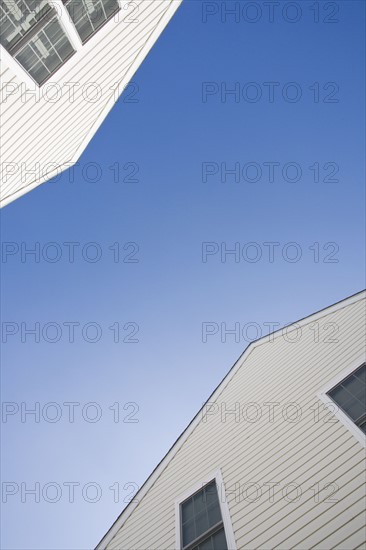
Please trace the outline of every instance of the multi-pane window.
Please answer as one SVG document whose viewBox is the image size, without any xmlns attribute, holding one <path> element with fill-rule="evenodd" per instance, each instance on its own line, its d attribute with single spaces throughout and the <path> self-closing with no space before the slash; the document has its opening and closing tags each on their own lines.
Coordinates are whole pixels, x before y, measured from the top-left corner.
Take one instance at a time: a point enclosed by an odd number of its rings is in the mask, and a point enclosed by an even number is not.
<svg viewBox="0 0 366 550">
<path fill-rule="evenodd" d="M 107 21 L 119 10 L 118 0 L 63 0 L 63 1 L 83 43 L 89 38 Z"/>
<path fill-rule="evenodd" d="M 119 9 L 119 0 L 64 0 L 66 19 L 70 18 L 70 21 L 61 22 L 59 14 L 48 0 L 0 0 L 0 43 L 8 51 L 40 86 L 62 66 L 75 52 L 74 48 L 68 34 L 74 32 L 70 26 L 74 25 L 83 43 L 101 28 Z"/>
<path fill-rule="evenodd" d="M 45 0 L 0 0 L 0 13 L 1 43 L 8 51 L 23 67 L 40 86 L 75 52 L 65 32 L 60 24 L 56 13 Z"/>
<path fill-rule="evenodd" d="M 190 497 L 180 504 L 180 519 L 182 550 L 227 550 L 227 544 L 217 489 L 216 482 L 212 481 Z"/>
<path fill-rule="evenodd" d="M 1 0 L 0 5 L 0 15 L 1 31 L 0 42 L 6 49 L 10 49 L 50 10 L 47 0 Z"/>
<path fill-rule="evenodd" d="M 364 363 L 350 375 L 326 393 L 352 421 L 366 434 L 366 363 Z"/>
</svg>

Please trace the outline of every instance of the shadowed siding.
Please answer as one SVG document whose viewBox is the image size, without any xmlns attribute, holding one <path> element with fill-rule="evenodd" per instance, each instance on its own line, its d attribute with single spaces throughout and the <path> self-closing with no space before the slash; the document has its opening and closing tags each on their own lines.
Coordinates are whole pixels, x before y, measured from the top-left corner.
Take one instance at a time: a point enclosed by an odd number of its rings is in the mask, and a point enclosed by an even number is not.
<svg viewBox="0 0 366 550">
<path fill-rule="evenodd" d="M 236 541 L 237 549 L 320 549 L 341 548 L 349 550 L 363 547 L 365 543 L 365 449 L 353 434 L 337 419 L 329 414 L 316 395 L 326 384 L 365 353 L 365 300 L 361 299 L 316 320 L 320 342 L 314 341 L 314 321 L 303 324 L 299 340 L 291 343 L 282 335 L 254 346 L 241 365 L 216 399 L 217 406 L 235 410 L 235 403 L 246 404 L 254 401 L 261 407 L 262 417 L 252 423 L 228 413 L 225 422 L 219 411 L 201 420 L 109 544 L 107 549 L 134 550 L 170 550 L 175 548 L 175 499 L 217 468 L 221 468 Z M 281 412 L 284 405 L 294 401 L 301 409 L 301 418 L 296 422 L 287 421 Z M 263 494 L 255 501 L 256 494 L 242 492 L 245 484 L 257 483 Z M 289 492 L 286 500 L 283 491 L 288 483 L 295 483 L 302 495 Z M 339 342 L 323 342 L 331 335 L 328 323 L 334 323 L 338 330 L 333 336 Z M 269 407 L 263 405 L 268 402 L 280 404 L 275 407 L 273 422 L 269 422 Z M 312 487 L 317 482 L 320 490 L 316 501 Z M 269 482 L 274 484 L 271 502 L 269 498 Z M 315 422 L 315 408 L 319 404 L 319 418 Z M 296 337 L 296 332 L 289 332 L 287 338 Z"/>
</svg>

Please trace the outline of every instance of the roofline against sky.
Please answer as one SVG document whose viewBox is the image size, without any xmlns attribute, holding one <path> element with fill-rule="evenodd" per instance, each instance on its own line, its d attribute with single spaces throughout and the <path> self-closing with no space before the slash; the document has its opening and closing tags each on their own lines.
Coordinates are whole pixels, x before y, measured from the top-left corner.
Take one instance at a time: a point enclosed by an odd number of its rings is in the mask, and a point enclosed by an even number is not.
<svg viewBox="0 0 366 550">
<path fill-rule="evenodd" d="M 133 499 L 124 509 L 97 545 L 95 550 L 104 550 L 139 504 L 141 500 L 159 477 L 171 460 L 179 450 L 197 426 L 200 420 L 200 413 L 208 402 L 217 398 L 230 381 L 240 367 L 254 348 L 278 337 L 284 327 L 279 329 L 248 344 L 248 345 L 222 380 L 214 390 L 188 425 L 178 437 L 166 454 L 140 488 Z M 287 326 L 287 328 L 293 326 L 294 330 L 318 319 L 366 298 L 366 290 L 362 290 L 335 303 L 296 321 Z M 140 500 L 136 502 L 138 495 Z"/>
<path fill-rule="evenodd" d="M 101 110 L 96 120 L 91 127 L 69 162 L 63 164 L 57 167 L 41 178 L 30 183 L 3 198 L 0 197 L 0 208 L 4 207 L 40 185 L 59 175 L 67 169 L 75 165 L 110 111 L 113 107 L 115 103 L 115 92 L 113 92 L 105 105 Z M 117 89 L 123 91 L 130 81 L 151 50 L 153 46 L 181 4 L 183 0 L 171 0 L 171 4 L 165 12 L 135 59 L 127 72 L 119 83 Z"/>
</svg>

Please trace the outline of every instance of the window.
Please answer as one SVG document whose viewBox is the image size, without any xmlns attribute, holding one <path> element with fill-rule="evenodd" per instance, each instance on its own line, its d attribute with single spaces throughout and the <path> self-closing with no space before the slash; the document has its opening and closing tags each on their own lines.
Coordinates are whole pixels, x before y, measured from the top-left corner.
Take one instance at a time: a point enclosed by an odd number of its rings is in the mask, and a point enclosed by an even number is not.
<svg viewBox="0 0 366 550">
<path fill-rule="evenodd" d="M 74 50 L 68 38 L 58 20 L 56 12 L 52 9 L 46 0 L 0 0 L 0 13 L 1 43 L 32 77 L 40 86 L 67 60 L 73 55 Z"/>
<path fill-rule="evenodd" d="M 1 0 L 0 4 L 1 40 L 2 45 L 9 50 L 46 14 L 50 10 L 50 6 L 46 0 Z"/>
<path fill-rule="evenodd" d="M 353 422 L 360 430 L 366 434 L 366 363 L 363 364 L 326 393 Z"/>
<path fill-rule="evenodd" d="M 106 22 L 119 10 L 118 0 L 63 0 L 64 3 L 77 30 L 83 43 L 89 38 Z"/>
<path fill-rule="evenodd" d="M 226 550 L 228 549 L 216 482 L 217 481 L 213 480 L 180 504 L 180 514 L 181 542 L 182 550 Z"/>
<path fill-rule="evenodd" d="M 120 9 L 119 0 L 62 0 L 61 9 L 56 11 L 48 0 L 0 0 L 0 43 L 7 51 L 40 86 L 44 83 L 93 35 Z"/>
</svg>

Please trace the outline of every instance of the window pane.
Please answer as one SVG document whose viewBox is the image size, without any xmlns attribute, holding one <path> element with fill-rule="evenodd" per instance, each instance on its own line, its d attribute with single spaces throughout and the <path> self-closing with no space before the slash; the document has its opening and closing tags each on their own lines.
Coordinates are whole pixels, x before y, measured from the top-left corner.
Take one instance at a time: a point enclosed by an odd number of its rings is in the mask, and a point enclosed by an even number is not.
<svg viewBox="0 0 366 550">
<path fill-rule="evenodd" d="M 361 400 L 364 398 L 365 394 L 365 387 L 359 379 L 355 377 L 350 377 L 349 379 L 342 383 L 342 386 L 346 388 L 350 393 Z"/>
<path fill-rule="evenodd" d="M 221 512 L 220 507 L 218 502 L 209 507 L 208 510 L 209 526 L 211 527 L 218 523 L 222 519 L 221 516 Z"/>
<path fill-rule="evenodd" d="M 213 535 L 208 537 L 208 539 L 202 542 L 191 550 L 228 550 L 224 531 L 224 527 L 217 532 Z"/>
<path fill-rule="evenodd" d="M 199 550 L 213 550 L 212 541 L 212 537 L 209 538 L 209 539 L 203 542 L 199 545 Z"/>
<path fill-rule="evenodd" d="M 195 533 L 194 520 L 192 519 L 187 522 L 182 526 L 183 544 L 185 546 L 190 543 L 190 542 L 196 538 Z"/>
<path fill-rule="evenodd" d="M 203 534 L 207 531 L 209 526 L 207 514 L 206 510 L 202 511 L 204 512 L 201 512 L 195 516 L 196 536 L 197 537 Z"/>
<path fill-rule="evenodd" d="M 365 428 L 363 422 L 363 418 L 366 413 L 366 386 L 364 383 L 366 376 L 366 364 L 364 364 L 347 377 L 330 391 L 328 392 L 328 396 L 331 397 L 336 404 L 365 432 Z"/>
<path fill-rule="evenodd" d="M 366 421 L 363 422 L 363 423 L 359 425 L 360 429 L 366 434 Z"/>
<path fill-rule="evenodd" d="M 349 394 L 348 391 L 343 388 L 344 387 L 340 385 L 330 392 L 329 393 L 329 394 L 332 398 L 339 406 L 343 408 L 346 405 L 351 401 L 352 401 L 352 395 Z"/>
<path fill-rule="evenodd" d="M 185 522 L 193 516 L 193 499 L 189 499 L 189 500 L 182 504 L 182 521 Z"/>
<path fill-rule="evenodd" d="M 204 510 L 206 510 L 206 500 L 204 491 L 201 491 L 195 495 L 193 499 L 194 503 L 194 513 L 196 514 L 203 511 Z"/>
<path fill-rule="evenodd" d="M 35 80 L 41 82 L 45 80 L 48 76 L 48 72 L 44 65 L 40 62 L 38 62 L 33 66 L 32 71 L 32 75 Z"/>
<path fill-rule="evenodd" d="M 355 400 L 352 404 L 345 409 L 345 412 L 355 421 L 360 418 L 362 417 L 365 412 L 365 409 L 360 402 Z"/>
<path fill-rule="evenodd" d="M 47 0 L 0 0 L 0 43 L 8 50 L 13 47 L 43 16 L 50 8 Z"/>
<path fill-rule="evenodd" d="M 70 57 L 74 51 L 68 39 L 58 21 L 56 17 L 49 22 L 45 24 L 45 27 L 30 39 L 28 44 L 23 47 L 15 57 L 36 81 L 39 85 L 42 83 L 60 67 L 66 59 Z"/>
<path fill-rule="evenodd" d="M 190 498 L 181 504 L 181 519 L 183 542 L 184 547 L 188 545 L 197 539 L 204 539 L 204 542 L 200 542 L 193 550 L 202 550 L 209 549 L 214 550 L 211 546 L 213 543 L 212 535 L 208 535 L 205 541 L 205 534 L 212 532 L 212 526 L 221 527 L 222 521 L 221 509 L 219 503 L 217 486 L 215 480 L 204 487 Z"/>
<path fill-rule="evenodd" d="M 213 481 L 205 487 L 205 494 L 207 499 L 207 503 L 210 503 L 218 500 L 218 497 L 216 483 L 217 482 Z"/>
<path fill-rule="evenodd" d="M 228 550 L 227 547 L 226 537 L 225 536 L 224 529 L 222 529 L 213 536 L 213 550 Z"/>
<path fill-rule="evenodd" d="M 119 10 L 118 0 L 69 0 L 66 4 L 66 6 L 71 18 L 75 25 L 81 39 L 84 42 L 102 26 L 113 14 Z"/>
<path fill-rule="evenodd" d="M 366 365 L 358 369 L 354 374 L 357 378 L 365 383 L 366 386 Z"/>
</svg>

